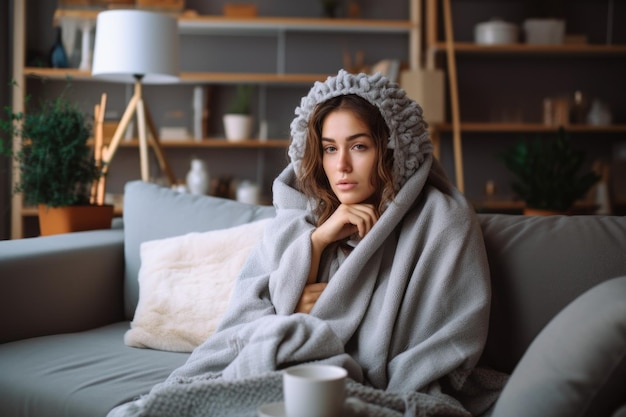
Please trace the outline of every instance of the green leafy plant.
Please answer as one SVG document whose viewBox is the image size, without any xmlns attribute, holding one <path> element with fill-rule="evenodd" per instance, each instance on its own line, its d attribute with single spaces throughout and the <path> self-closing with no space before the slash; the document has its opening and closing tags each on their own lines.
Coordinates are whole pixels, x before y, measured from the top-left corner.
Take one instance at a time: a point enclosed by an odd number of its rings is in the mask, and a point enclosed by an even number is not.
<svg viewBox="0 0 626 417">
<path fill-rule="evenodd" d="M 600 178 L 597 174 L 592 171 L 580 173 L 586 157 L 583 151 L 574 149 L 565 130 L 560 128 L 555 138 L 543 138 L 537 137 L 533 140 L 522 140 L 500 155 L 500 158 L 516 179 L 511 185 L 514 192 L 526 202 L 527 207 L 537 209 L 566 211 L 572 207 L 575 201 L 583 197 Z"/>
<path fill-rule="evenodd" d="M 4 108 L 6 118 L 0 116 L 0 133 L 5 133 L 0 139 L 0 154 L 14 158 L 18 162 L 19 172 L 19 179 L 15 185 L 14 192 L 23 192 L 24 202 L 29 205 L 43 204 L 54 207 L 89 204 L 92 183 L 100 174 L 95 165 L 91 148 L 87 143 L 91 133 L 91 126 L 76 104 L 66 101 L 63 95 L 51 101 L 43 101 L 37 110 L 16 113 L 8 106 Z M 18 138 L 20 145 L 14 153 L 11 144 L 14 138 Z"/>
<path fill-rule="evenodd" d="M 236 86 L 236 95 L 234 100 L 231 104 L 228 109 L 227 114 L 242 114 L 246 115 L 250 114 L 251 110 L 251 103 L 252 95 L 254 91 L 254 86 L 245 84 L 241 84 Z"/>
</svg>

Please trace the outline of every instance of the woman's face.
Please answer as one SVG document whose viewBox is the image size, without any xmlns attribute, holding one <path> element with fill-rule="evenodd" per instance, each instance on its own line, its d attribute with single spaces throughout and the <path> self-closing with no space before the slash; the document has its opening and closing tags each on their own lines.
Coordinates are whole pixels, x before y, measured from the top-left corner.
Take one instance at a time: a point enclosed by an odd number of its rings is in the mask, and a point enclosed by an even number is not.
<svg viewBox="0 0 626 417">
<path fill-rule="evenodd" d="M 327 115 L 322 125 L 323 168 L 333 191 L 342 204 L 354 204 L 367 202 L 375 192 L 371 179 L 375 169 L 377 159 L 375 143 L 370 131 L 366 124 L 355 116 L 351 111 L 339 109 L 332 112 Z"/>
</svg>

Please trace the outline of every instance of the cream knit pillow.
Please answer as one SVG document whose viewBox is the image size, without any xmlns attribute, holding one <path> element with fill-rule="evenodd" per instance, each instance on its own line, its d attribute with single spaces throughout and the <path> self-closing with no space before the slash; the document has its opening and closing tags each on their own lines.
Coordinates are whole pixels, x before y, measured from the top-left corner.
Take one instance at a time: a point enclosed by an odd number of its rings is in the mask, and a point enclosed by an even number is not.
<svg viewBox="0 0 626 417">
<path fill-rule="evenodd" d="M 124 340 L 128 346 L 173 351 L 190 352 L 214 332 L 228 304 L 234 282 L 251 249 L 261 238 L 269 219 L 264 219 L 230 228 L 200 233 L 191 233 L 180 236 L 145 242 L 140 246 L 141 266 L 139 272 L 139 300 L 131 328 L 126 332 Z"/>
</svg>

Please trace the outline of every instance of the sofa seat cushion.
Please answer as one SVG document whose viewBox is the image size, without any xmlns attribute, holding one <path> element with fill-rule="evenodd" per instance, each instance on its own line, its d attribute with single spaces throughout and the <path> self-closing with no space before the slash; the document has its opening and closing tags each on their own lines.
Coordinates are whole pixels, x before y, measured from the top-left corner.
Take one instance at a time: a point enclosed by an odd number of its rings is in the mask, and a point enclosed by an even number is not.
<svg viewBox="0 0 626 417">
<path fill-rule="evenodd" d="M 146 393 L 156 384 L 163 381 L 171 372 L 186 361 L 189 354 L 132 348 L 125 345 L 123 341 L 124 334 L 129 328 L 129 322 L 121 322 L 89 331 L 34 338 L 0 345 L 0 391 L 3 397 L 0 403 L 0 415 L 16 417 L 28 415 L 63 417 L 105 416 L 113 407 Z"/>
</svg>

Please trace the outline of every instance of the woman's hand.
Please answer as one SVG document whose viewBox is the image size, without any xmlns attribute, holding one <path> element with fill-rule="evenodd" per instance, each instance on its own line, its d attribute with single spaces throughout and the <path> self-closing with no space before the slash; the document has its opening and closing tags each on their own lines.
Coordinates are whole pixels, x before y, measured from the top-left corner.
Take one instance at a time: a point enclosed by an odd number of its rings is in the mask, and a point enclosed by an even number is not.
<svg viewBox="0 0 626 417">
<path fill-rule="evenodd" d="M 362 238 L 369 232 L 378 219 L 373 205 L 367 204 L 341 204 L 329 218 L 313 232 L 312 239 L 325 247 L 331 243 L 348 237 L 356 233 Z"/>
<path fill-rule="evenodd" d="M 311 284 L 307 284 L 304 289 L 299 301 L 296 307 L 295 312 L 300 313 L 309 313 L 327 285 L 327 283 L 315 283 Z"/>
<path fill-rule="evenodd" d="M 325 288 L 328 283 L 316 283 L 321 254 L 325 248 L 331 243 L 348 237 L 355 233 L 362 237 L 368 233 L 378 219 L 373 206 L 368 204 L 356 204 L 346 205 L 342 204 L 337 209 L 329 218 L 312 233 L 311 237 L 312 243 L 311 266 L 306 285 L 296 307 L 296 312 L 309 313 Z"/>
</svg>

